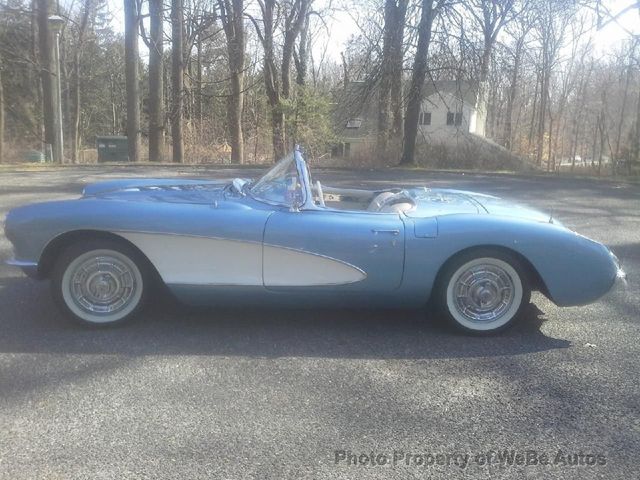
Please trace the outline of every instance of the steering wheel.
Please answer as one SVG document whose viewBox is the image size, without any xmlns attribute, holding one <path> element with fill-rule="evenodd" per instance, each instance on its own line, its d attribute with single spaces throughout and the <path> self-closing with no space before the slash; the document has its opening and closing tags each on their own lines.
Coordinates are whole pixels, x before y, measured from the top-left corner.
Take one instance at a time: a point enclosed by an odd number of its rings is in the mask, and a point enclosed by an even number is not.
<svg viewBox="0 0 640 480">
<path fill-rule="evenodd" d="M 317 193 L 319 197 L 319 202 L 322 207 L 323 207 L 327 206 L 325 204 L 323 192 L 322 187 L 320 181 L 316 181 L 316 187 Z"/>
</svg>

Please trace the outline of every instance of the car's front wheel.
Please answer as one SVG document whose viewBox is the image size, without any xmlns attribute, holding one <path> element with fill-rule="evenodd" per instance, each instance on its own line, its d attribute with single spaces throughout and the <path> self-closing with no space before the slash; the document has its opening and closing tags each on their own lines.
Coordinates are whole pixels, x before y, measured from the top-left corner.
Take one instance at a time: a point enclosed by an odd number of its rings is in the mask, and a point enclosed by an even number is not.
<svg viewBox="0 0 640 480">
<path fill-rule="evenodd" d="M 52 276 L 52 291 L 57 304 L 73 319 L 81 323 L 96 326 L 107 326 L 121 323 L 133 317 L 142 307 L 146 295 L 147 281 L 144 265 L 135 251 L 124 244 L 109 240 L 93 240 L 72 245 L 64 251 L 55 264 Z"/>
<path fill-rule="evenodd" d="M 513 255 L 497 250 L 479 250 L 466 253 L 455 258 L 448 264 L 440 277 L 437 294 L 439 306 L 451 324 L 464 332 L 478 335 L 496 333 L 512 325 L 518 318 L 522 310 L 530 301 L 530 288 L 524 268 L 519 260 Z"/>
</svg>

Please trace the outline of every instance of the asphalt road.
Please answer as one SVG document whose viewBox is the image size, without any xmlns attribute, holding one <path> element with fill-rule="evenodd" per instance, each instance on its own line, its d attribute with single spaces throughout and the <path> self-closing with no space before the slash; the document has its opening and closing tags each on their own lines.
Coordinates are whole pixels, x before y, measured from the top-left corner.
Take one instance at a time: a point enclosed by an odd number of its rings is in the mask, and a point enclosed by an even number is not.
<svg viewBox="0 0 640 480">
<path fill-rule="evenodd" d="M 123 479 L 127 478 L 236 479 L 322 479 L 501 478 L 616 479 L 638 478 L 640 442 L 640 329 L 640 187 L 623 184 L 549 178 L 443 174 L 390 170 L 386 171 L 323 171 L 317 177 L 328 184 L 371 186 L 410 184 L 444 185 L 502 195 L 554 213 L 564 224 L 610 246 L 619 255 L 629 276 L 629 284 L 588 307 L 561 309 L 536 294 L 523 322 L 497 338 L 471 338 L 451 333 L 418 311 L 191 310 L 161 300 L 136 323 L 117 329 L 94 331 L 68 324 L 54 308 L 46 283 L 34 282 L 11 268 L 0 266 L 0 479 Z M 175 168 L 155 169 L 97 167 L 25 172 L 0 169 L 0 217 L 12 206 L 40 200 L 73 197 L 86 182 L 125 176 L 252 176 L 254 171 Z M 490 450 L 529 452 L 529 465 L 509 465 L 508 459 L 485 461 Z M 0 261 L 10 257 L 10 244 L 1 236 Z M 349 452 L 366 465 L 348 465 Z M 552 465 L 540 465 L 544 453 Z"/>
</svg>

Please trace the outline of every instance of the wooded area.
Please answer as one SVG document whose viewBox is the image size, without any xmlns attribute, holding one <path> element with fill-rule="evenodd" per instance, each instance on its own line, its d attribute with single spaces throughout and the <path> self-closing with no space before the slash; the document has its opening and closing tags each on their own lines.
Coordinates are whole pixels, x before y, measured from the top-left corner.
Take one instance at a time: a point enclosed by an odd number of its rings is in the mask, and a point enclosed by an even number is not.
<svg viewBox="0 0 640 480">
<path fill-rule="evenodd" d="M 51 0 L 4 0 L 0 7 L 0 161 L 20 161 L 37 151 L 47 154 L 55 140 L 55 108 L 62 108 L 65 162 L 93 162 L 97 135 L 127 135 L 129 161 L 266 163 L 280 157 L 295 144 L 303 144 L 312 158 L 328 158 L 333 146 L 341 141 L 334 111 L 341 95 L 352 81 L 362 82 L 374 93 L 377 104 L 376 159 L 372 164 L 428 164 L 419 125 L 425 83 L 443 80 L 465 81 L 475 86 L 477 117 L 484 137 L 536 167 L 551 171 L 588 165 L 592 172 L 632 175 L 640 159 L 640 35 L 627 31 L 627 39 L 604 50 L 594 47 L 601 29 L 629 15 L 640 20 L 640 2 L 629 0 L 627 8 L 610 10 L 607 2 L 595 0 L 360 0 L 348 1 L 313 0 L 118 0 L 125 17 L 123 33 L 113 26 L 115 5 L 105 0 L 80 0 L 62 3 Z M 341 52 L 331 52 L 328 45 L 337 14 L 348 15 L 355 28 Z M 56 39 L 48 20 L 54 13 L 66 20 L 60 35 L 60 106 L 56 102 L 54 50 Z"/>
</svg>

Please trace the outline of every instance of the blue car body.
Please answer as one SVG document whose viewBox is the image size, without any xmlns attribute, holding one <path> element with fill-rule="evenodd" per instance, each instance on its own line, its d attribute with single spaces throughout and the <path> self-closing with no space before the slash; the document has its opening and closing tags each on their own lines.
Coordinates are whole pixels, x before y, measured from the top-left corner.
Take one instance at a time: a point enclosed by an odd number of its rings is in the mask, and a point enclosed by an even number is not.
<svg viewBox="0 0 640 480">
<path fill-rule="evenodd" d="M 361 209 L 337 208 L 322 204 L 312 201 L 313 189 L 306 164 L 297 151 L 294 158 L 304 196 L 292 204 L 265 201 L 252 194 L 248 183 L 238 180 L 233 183 L 195 180 L 133 179 L 103 182 L 86 187 L 80 199 L 41 203 L 13 209 L 6 217 L 5 233 L 14 246 L 15 258 L 10 262 L 34 277 L 47 278 L 58 253 L 70 240 L 98 234 L 118 237 L 132 245 L 148 259 L 168 287 L 183 301 L 193 304 L 349 305 L 354 306 L 417 307 L 426 304 L 445 262 L 461 252 L 480 247 L 503 249 L 517 255 L 528 268 L 532 285 L 560 306 L 587 304 L 599 298 L 611 288 L 620 272 L 616 258 L 605 246 L 569 230 L 545 214 L 486 195 L 453 190 L 416 188 L 402 190 L 402 195 L 411 200 L 412 208 L 407 211 L 384 213 Z M 325 189 L 329 199 L 365 195 L 357 190 Z"/>
</svg>

